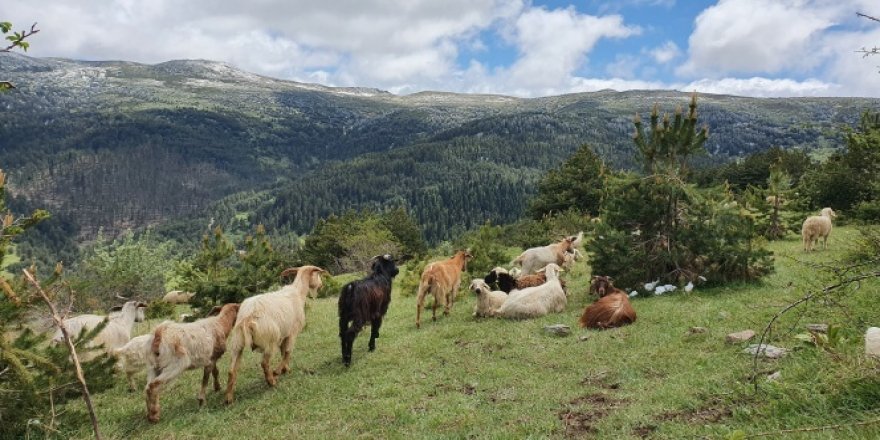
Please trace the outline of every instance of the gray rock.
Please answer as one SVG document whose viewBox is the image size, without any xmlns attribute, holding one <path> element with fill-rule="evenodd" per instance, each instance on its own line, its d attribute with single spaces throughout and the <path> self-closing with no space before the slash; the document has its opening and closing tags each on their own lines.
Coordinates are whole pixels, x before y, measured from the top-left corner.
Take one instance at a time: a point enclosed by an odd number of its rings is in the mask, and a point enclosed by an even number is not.
<svg viewBox="0 0 880 440">
<path fill-rule="evenodd" d="M 812 332 L 821 333 L 827 333 L 828 329 L 828 325 L 826 324 L 806 324 L 806 329 Z"/>
<path fill-rule="evenodd" d="M 581 341 L 581 342 L 589 340 L 591 336 L 589 335 L 583 335 L 579 337 L 579 341 Z"/>
<path fill-rule="evenodd" d="M 758 344 L 752 344 L 742 351 L 753 356 L 760 351 L 759 356 L 770 359 L 778 359 L 784 357 L 788 353 L 788 349 L 773 346 L 768 344 L 764 344 L 760 346 L 760 349 Z"/>
<path fill-rule="evenodd" d="M 739 343 L 748 341 L 752 339 L 757 334 L 752 330 L 746 330 L 737 332 L 726 335 L 726 341 L 729 343 Z"/>
<path fill-rule="evenodd" d="M 775 382 L 780 380 L 782 378 L 781 371 L 777 371 L 767 376 L 767 380 L 771 382 Z"/>
<path fill-rule="evenodd" d="M 556 324 L 552 325 L 544 326 L 544 330 L 549 333 L 559 336 L 567 336 L 571 334 L 571 330 L 568 325 L 560 324 Z"/>
</svg>

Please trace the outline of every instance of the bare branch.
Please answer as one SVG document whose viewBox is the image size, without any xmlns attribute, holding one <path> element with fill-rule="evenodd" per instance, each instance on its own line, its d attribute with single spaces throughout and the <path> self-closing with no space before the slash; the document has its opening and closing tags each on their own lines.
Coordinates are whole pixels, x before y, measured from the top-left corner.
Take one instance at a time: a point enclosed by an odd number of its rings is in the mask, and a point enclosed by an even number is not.
<svg viewBox="0 0 880 440">
<path fill-rule="evenodd" d="M 40 295 L 49 308 L 53 319 L 61 331 L 65 342 L 67 343 L 76 372 L 76 376 L 80 383 L 82 388 L 83 398 L 87 406 L 90 416 L 93 429 L 97 440 L 101 440 L 97 419 L 79 359 L 72 340 L 66 327 L 62 319 L 59 315 L 55 307 L 36 279 L 27 269 L 23 269 L 24 274 L 28 281 Z"/>
<path fill-rule="evenodd" d="M 875 21 L 880 22 L 880 19 L 877 18 L 869 15 L 858 12 L 856 12 L 856 15 L 860 17 L 867 18 L 867 19 Z"/>
</svg>

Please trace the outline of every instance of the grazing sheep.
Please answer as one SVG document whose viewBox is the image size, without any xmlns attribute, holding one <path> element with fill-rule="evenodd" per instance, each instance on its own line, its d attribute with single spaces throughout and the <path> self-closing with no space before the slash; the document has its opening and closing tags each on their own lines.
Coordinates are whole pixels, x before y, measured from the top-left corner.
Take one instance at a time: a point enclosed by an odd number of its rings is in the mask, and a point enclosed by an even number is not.
<svg viewBox="0 0 880 440">
<path fill-rule="evenodd" d="M 523 275 L 533 274 L 539 269 L 551 263 L 558 265 L 562 265 L 565 261 L 565 252 L 573 252 L 574 248 L 580 244 L 583 236 L 583 231 L 576 236 L 564 237 L 560 242 L 541 247 L 530 248 L 519 255 L 512 263 L 521 266 Z"/>
<path fill-rule="evenodd" d="M 142 322 L 146 320 L 145 316 L 146 304 L 141 303 L 137 308 L 135 318 L 135 322 Z M 124 306 L 115 306 L 110 309 L 108 315 L 109 319 L 113 319 L 121 314 L 122 308 Z"/>
<path fill-rule="evenodd" d="M 539 286 L 513 291 L 498 310 L 495 316 L 517 319 L 537 317 L 553 312 L 557 313 L 564 310 L 567 302 L 566 295 L 562 288 L 557 274 L 563 270 L 557 265 L 551 262 L 544 269 L 547 279 L 546 283 Z"/>
<path fill-rule="evenodd" d="M 135 374 L 146 369 L 149 350 L 153 337 L 153 333 L 150 333 L 132 338 L 126 345 L 112 351 L 113 356 L 117 358 L 117 369 L 126 374 L 130 391 L 135 391 L 136 387 L 134 377 Z"/>
<path fill-rule="evenodd" d="M 147 417 L 150 422 L 158 422 L 160 413 L 159 393 L 162 386 L 172 381 L 184 371 L 190 369 L 203 368 L 203 376 L 200 391 L 198 396 L 199 406 L 204 405 L 206 389 L 209 379 L 213 374 L 215 391 L 221 390 L 216 363 L 226 350 L 226 339 L 234 325 L 240 304 L 230 303 L 214 310 L 218 314 L 190 323 L 176 323 L 172 321 L 163 322 L 154 330 L 147 357 L 147 377 L 146 395 Z"/>
<path fill-rule="evenodd" d="M 128 301 L 122 307 L 121 311 L 113 317 L 89 314 L 80 315 L 65 319 L 63 322 L 71 338 L 76 339 L 82 334 L 97 327 L 106 320 L 108 324 L 87 344 L 88 348 L 103 346 L 105 352 L 109 353 L 114 349 L 122 347 L 130 340 L 131 331 L 138 315 L 138 310 L 146 305 L 137 301 Z M 82 361 L 91 360 L 100 355 L 100 352 L 92 351 L 79 356 Z M 55 343 L 63 342 L 63 333 L 58 328 L 51 339 Z"/>
<path fill-rule="evenodd" d="M 186 292 L 178 290 L 168 292 L 163 298 L 162 301 L 172 304 L 188 304 L 195 294 L 194 292 Z"/>
<path fill-rule="evenodd" d="M 802 226 L 802 234 L 804 250 L 808 252 L 813 250 L 813 246 L 818 243 L 820 237 L 823 241 L 823 249 L 827 249 L 827 239 L 832 229 L 832 219 L 836 217 L 836 213 L 829 207 L 822 209 L 820 215 L 808 217 L 804 222 Z"/>
<path fill-rule="evenodd" d="M 371 334 L 368 348 L 371 352 L 375 350 L 375 341 L 378 337 L 383 318 L 387 311 L 391 298 L 392 280 L 399 272 L 391 256 L 387 255 L 374 257 L 371 268 L 372 272 L 368 277 L 348 283 L 342 288 L 338 302 L 339 322 L 339 335 L 341 344 L 343 363 L 349 367 L 351 363 L 353 342 L 360 330 L 368 323 L 371 327 Z"/>
<path fill-rule="evenodd" d="M 489 286 L 484 280 L 478 279 L 474 279 L 469 287 L 477 296 L 477 303 L 475 304 L 473 317 L 490 317 L 494 316 L 498 310 L 508 297 L 507 293 L 500 291 L 491 291 Z"/>
<path fill-rule="evenodd" d="M 436 320 L 436 311 L 439 304 L 444 306 L 444 315 L 448 315 L 459 290 L 462 272 L 466 269 L 467 261 L 473 258 L 468 250 L 458 251 L 451 259 L 428 264 L 422 273 L 418 290 L 416 327 L 420 329 L 420 318 L 426 296 L 430 291 L 434 297 L 432 312 L 432 320 Z"/>
<path fill-rule="evenodd" d="M 298 335 L 305 326 L 305 302 L 308 295 L 315 293 L 323 286 L 321 275 L 325 270 L 315 266 L 304 266 L 285 270 L 280 274 L 284 277 L 296 274 L 293 282 L 276 291 L 249 297 L 243 301 L 230 340 L 231 362 L 225 400 L 227 404 L 232 403 L 239 365 L 243 350 L 248 347 L 262 352 L 261 364 L 266 382 L 271 388 L 277 384 L 277 376 L 288 372 L 290 355 L 293 346 Z M 269 365 L 275 351 L 280 349 L 282 361 L 274 372 Z"/>
<path fill-rule="evenodd" d="M 628 295 L 623 291 L 613 286 L 613 280 L 606 276 L 594 276 L 590 289 L 590 293 L 596 293 L 600 298 L 586 308 L 579 321 L 581 327 L 585 327 L 597 329 L 603 329 L 622 326 L 636 321 L 636 313 L 629 301 Z"/>
<path fill-rule="evenodd" d="M 582 258 L 582 254 L 577 248 L 572 248 L 571 252 L 565 252 L 562 263 L 560 264 L 563 269 L 567 271 L 571 269 L 576 261 Z"/>
</svg>

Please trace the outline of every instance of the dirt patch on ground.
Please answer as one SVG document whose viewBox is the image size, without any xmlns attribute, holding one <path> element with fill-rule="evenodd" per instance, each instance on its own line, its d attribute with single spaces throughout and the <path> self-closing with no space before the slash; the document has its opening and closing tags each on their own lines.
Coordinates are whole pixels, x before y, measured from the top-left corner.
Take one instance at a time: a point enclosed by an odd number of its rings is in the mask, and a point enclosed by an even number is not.
<svg viewBox="0 0 880 440">
<path fill-rule="evenodd" d="M 635 427 L 632 431 L 633 435 L 642 438 L 648 438 L 659 428 L 655 425 L 642 425 Z"/>
<path fill-rule="evenodd" d="M 564 426 L 566 437 L 580 437 L 598 432 L 595 425 L 612 411 L 620 407 L 627 402 L 623 399 L 619 399 L 603 393 L 594 393 L 573 399 L 560 411 L 558 415 Z"/>
<path fill-rule="evenodd" d="M 732 409 L 726 404 L 718 400 L 711 400 L 700 407 L 695 409 L 689 409 L 665 412 L 655 418 L 660 421 L 677 421 L 689 423 L 716 423 L 733 415 Z"/>
</svg>

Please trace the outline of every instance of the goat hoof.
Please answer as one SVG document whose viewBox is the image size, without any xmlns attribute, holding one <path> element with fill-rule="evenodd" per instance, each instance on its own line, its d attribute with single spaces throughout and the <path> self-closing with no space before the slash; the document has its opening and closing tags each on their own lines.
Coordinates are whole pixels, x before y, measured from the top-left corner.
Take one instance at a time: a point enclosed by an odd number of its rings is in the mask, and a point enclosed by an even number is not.
<svg viewBox="0 0 880 440">
<path fill-rule="evenodd" d="M 159 417 L 158 414 L 149 414 L 147 417 L 148 421 L 151 423 L 156 423 L 159 421 Z"/>
<path fill-rule="evenodd" d="M 228 395 L 225 399 L 225 404 L 227 405 L 231 405 L 234 401 L 235 400 L 231 397 L 228 397 Z"/>
<path fill-rule="evenodd" d="M 205 404 L 206 400 L 205 398 L 197 398 L 200 409 Z"/>
</svg>

